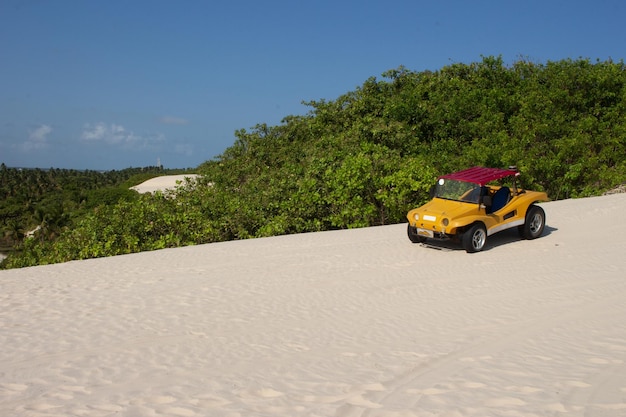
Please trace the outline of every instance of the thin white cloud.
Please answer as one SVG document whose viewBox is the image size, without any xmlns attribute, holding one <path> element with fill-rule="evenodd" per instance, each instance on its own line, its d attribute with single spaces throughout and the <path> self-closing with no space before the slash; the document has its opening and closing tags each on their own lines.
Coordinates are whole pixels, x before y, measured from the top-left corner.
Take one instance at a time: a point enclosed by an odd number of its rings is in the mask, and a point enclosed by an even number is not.
<svg viewBox="0 0 626 417">
<path fill-rule="evenodd" d="M 85 124 L 81 135 L 81 139 L 88 142 L 102 142 L 113 145 L 120 144 L 129 144 L 138 140 L 138 137 L 132 132 L 126 130 L 123 126 L 114 124 L 107 125 L 107 124 L 100 122 L 101 123 L 89 124 Z"/>
<path fill-rule="evenodd" d="M 54 130 L 48 125 L 43 124 L 29 132 L 28 139 L 21 144 L 22 150 L 27 152 L 30 151 L 43 149 L 48 147 L 48 135 Z"/>
<path fill-rule="evenodd" d="M 107 135 L 108 128 L 102 123 L 98 123 L 94 125 L 89 124 L 85 124 L 81 135 L 81 139 L 85 141 L 100 141 L 104 140 Z"/>
<path fill-rule="evenodd" d="M 42 125 L 35 129 L 36 130 L 31 131 L 29 138 L 34 141 L 44 141 L 47 139 L 47 135 L 51 133 L 52 132 L 52 128 L 50 126 L 46 125 Z"/>
<path fill-rule="evenodd" d="M 81 138 L 84 142 L 99 143 L 126 148 L 142 149 L 155 147 L 159 143 L 165 141 L 164 135 L 159 133 L 144 135 L 138 135 L 122 126 L 117 124 L 108 124 L 101 122 L 91 124 L 88 123 L 83 126 L 83 130 L 81 134 Z"/>
<path fill-rule="evenodd" d="M 190 122 L 186 119 L 172 116 L 164 116 L 160 118 L 160 122 L 164 124 L 182 125 L 186 125 Z"/>
</svg>

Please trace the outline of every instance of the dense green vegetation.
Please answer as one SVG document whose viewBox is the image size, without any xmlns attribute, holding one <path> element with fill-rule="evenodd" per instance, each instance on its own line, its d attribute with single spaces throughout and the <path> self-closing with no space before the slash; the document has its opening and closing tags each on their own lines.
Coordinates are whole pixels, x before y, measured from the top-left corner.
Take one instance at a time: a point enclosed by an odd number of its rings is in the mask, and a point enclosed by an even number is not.
<svg viewBox="0 0 626 417">
<path fill-rule="evenodd" d="M 196 171 L 204 175 L 198 184 L 189 184 L 173 196 L 161 194 L 122 198 L 116 203 L 93 206 L 53 241 L 27 239 L 20 254 L 5 260 L 4 267 L 17 267 L 193 244 L 311 231 L 379 225 L 402 222 L 408 209 L 425 201 L 435 175 L 475 165 L 502 167 L 517 165 L 522 173 L 523 186 L 547 191 L 552 200 L 595 195 L 626 181 L 626 68 L 623 63 L 568 60 L 540 64 L 522 60 L 506 66 L 499 57 L 484 57 L 480 63 L 454 64 L 437 71 L 414 72 L 402 67 L 382 74 L 383 79 L 369 78 L 358 88 L 331 101 L 309 101 L 310 112 L 302 116 L 287 116 L 278 127 L 261 124 L 250 130 L 237 130 L 235 143 L 218 157 L 201 165 Z"/>
<path fill-rule="evenodd" d="M 128 168 L 123 170 L 102 172 L 88 170 L 84 171 L 61 169 L 29 169 L 9 168 L 4 164 L 0 164 L 0 250 L 10 250 L 20 245 L 27 234 L 36 237 L 38 241 L 54 241 L 66 229 L 73 226 L 76 221 L 96 207 L 117 204 L 120 200 L 133 201 L 138 200 L 138 194 L 128 188 L 155 176 L 186 172 L 182 170 L 165 170 L 160 167 Z"/>
</svg>

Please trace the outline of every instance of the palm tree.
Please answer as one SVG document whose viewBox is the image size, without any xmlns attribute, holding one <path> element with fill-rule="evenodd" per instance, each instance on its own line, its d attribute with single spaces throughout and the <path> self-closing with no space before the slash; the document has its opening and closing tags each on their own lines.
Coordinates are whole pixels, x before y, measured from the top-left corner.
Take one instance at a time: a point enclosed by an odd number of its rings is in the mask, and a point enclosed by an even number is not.
<svg viewBox="0 0 626 417">
<path fill-rule="evenodd" d="M 24 234 L 24 230 L 21 224 L 17 220 L 13 219 L 7 223 L 8 229 L 7 228 L 8 234 L 13 243 L 13 246 L 17 246 L 23 239 L 25 235 Z"/>
</svg>

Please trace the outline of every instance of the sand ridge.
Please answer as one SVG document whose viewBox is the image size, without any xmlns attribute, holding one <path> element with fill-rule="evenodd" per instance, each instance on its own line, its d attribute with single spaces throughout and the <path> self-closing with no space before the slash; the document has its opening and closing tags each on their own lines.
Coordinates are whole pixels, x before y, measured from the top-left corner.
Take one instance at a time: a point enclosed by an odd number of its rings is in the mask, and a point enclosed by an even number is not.
<svg viewBox="0 0 626 417">
<path fill-rule="evenodd" d="M 513 230 L 490 237 L 485 252 L 469 254 L 453 244 L 413 245 L 406 238 L 406 224 L 219 243 L 0 272 L 0 415 L 23 416 L 382 416 L 623 416 L 626 411 L 626 239 L 626 193 L 608 196 L 544 203 L 548 224 L 541 239 L 522 241 Z"/>
<path fill-rule="evenodd" d="M 183 174 L 179 175 L 171 175 L 152 178 L 138 185 L 130 188 L 140 193 L 153 193 L 157 191 L 175 190 L 179 185 L 184 185 L 186 180 L 193 180 L 197 178 L 198 174 Z"/>
</svg>

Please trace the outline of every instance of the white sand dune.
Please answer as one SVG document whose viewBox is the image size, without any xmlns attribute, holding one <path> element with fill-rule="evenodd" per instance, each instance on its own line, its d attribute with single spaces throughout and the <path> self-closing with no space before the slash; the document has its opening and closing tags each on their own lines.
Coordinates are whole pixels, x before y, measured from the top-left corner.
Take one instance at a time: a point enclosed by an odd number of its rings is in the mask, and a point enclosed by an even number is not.
<svg viewBox="0 0 626 417">
<path fill-rule="evenodd" d="M 368 416 L 391 417 L 432 416 L 513 416 L 626 416 L 626 193 L 602 197 L 543 203 L 549 221 L 544 236 L 534 241 L 521 241 L 513 230 L 491 237 L 485 252 L 470 254 L 453 245 L 411 245 L 402 225 L 297 235 L 214 244 L 0 272 L 0 416 Z"/>
<path fill-rule="evenodd" d="M 138 185 L 130 188 L 140 193 L 153 193 L 157 191 L 175 190 L 180 184 L 184 184 L 187 179 L 193 180 L 199 176 L 196 174 L 184 174 L 180 175 L 175 175 L 161 176 L 150 179 Z"/>
</svg>

